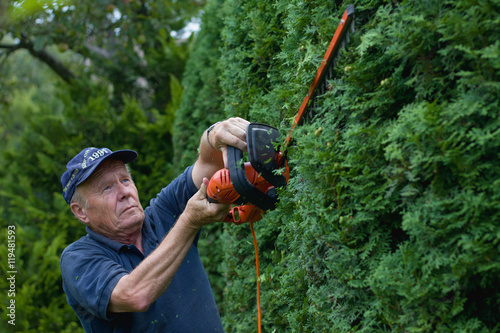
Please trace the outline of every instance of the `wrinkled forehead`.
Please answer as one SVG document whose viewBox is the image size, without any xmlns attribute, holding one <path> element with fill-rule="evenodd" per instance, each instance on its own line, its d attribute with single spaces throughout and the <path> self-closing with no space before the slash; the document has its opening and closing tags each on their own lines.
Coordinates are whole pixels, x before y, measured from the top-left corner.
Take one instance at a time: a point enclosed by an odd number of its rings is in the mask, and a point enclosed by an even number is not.
<svg viewBox="0 0 500 333">
<path fill-rule="evenodd" d="M 129 174 L 124 162 L 120 160 L 112 158 L 108 158 L 101 163 L 92 174 L 92 175 L 81 184 L 79 185 L 90 186 L 94 186 L 104 182 L 108 181 L 113 178 L 117 175 L 124 176 Z"/>
</svg>

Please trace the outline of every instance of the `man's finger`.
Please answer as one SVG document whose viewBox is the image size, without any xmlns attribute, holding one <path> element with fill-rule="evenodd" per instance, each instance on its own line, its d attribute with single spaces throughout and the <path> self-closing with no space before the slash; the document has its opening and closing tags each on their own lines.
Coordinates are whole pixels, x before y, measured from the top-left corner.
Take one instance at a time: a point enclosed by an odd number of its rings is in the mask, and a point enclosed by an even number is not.
<svg viewBox="0 0 500 333">
<path fill-rule="evenodd" d="M 245 152 L 247 148 L 246 139 L 246 129 L 249 123 L 249 122 L 243 119 L 239 118 L 231 118 L 223 122 L 222 122 L 212 130 L 214 134 L 214 140 L 213 142 L 215 147 L 220 150 L 227 145 L 233 146 Z"/>
<path fill-rule="evenodd" d="M 207 193 L 207 189 L 209 181 L 206 177 L 204 177 L 199 189 L 199 193 L 201 193 L 203 197 L 206 197 Z"/>
</svg>

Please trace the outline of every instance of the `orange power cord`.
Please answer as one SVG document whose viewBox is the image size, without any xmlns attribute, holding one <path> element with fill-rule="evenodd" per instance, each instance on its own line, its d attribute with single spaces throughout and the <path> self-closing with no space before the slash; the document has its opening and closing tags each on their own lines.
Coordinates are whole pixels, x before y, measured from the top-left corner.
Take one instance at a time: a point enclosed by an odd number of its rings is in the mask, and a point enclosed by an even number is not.
<svg viewBox="0 0 500 333">
<path fill-rule="evenodd" d="M 261 333 L 261 318 L 260 297 L 260 279 L 259 266 L 259 262 L 258 247 L 255 233 L 253 225 L 253 222 L 250 222 L 250 226 L 254 243 L 256 262 L 256 266 L 257 286 L 257 302 L 258 322 L 258 333 Z"/>
</svg>

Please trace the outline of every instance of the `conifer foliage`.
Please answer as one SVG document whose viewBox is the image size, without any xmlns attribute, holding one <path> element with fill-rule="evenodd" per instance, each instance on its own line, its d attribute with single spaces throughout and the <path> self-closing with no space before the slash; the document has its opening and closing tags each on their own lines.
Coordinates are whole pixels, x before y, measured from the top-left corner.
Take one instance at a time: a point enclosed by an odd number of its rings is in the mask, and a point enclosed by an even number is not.
<svg viewBox="0 0 500 333">
<path fill-rule="evenodd" d="M 221 105 L 196 104 L 190 111 L 195 117 L 218 108 L 221 117 L 236 116 L 277 126 L 286 134 L 346 6 L 354 3 L 356 31 L 341 56 L 328 92 L 319 99 L 316 118 L 294 131 L 294 143 L 288 152 L 292 173 L 288 187 L 280 192 L 280 206 L 255 225 L 260 248 L 263 328 L 269 332 L 393 331 L 424 332 L 492 332 L 500 330 L 500 254 L 500 155 L 499 79 L 500 69 L 500 7 L 497 1 L 389 1 L 363 0 L 346 2 L 321 0 L 299 1 L 220 0 L 209 2 L 211 12 L 223 13 L 224 23 L 220 32 L 215 25 L 218 15 L 205 15 L 204 24 L 213 28 L 204 32 L 222 39 L 213 43 L 212 54 L 221 56 L 211 69 L 202 67 L 200 57 L 208 52 L 209 44 L 191 53 L 190 77 L 204 71 L 212 76 L 185 88 L 185 97 L 218 83 L 221 90 Z M 227 225 L 215 243 L 225 255 L 222 264 L 213 267 L 225 278 L 213 280 L 215 290 L 223 291 L 220 307 L 227 332 L 256 332 L 255 266 L 249 226 Z M 189 112 L 183 112 L 183 122 L 189 122 Z"/>
</svg>

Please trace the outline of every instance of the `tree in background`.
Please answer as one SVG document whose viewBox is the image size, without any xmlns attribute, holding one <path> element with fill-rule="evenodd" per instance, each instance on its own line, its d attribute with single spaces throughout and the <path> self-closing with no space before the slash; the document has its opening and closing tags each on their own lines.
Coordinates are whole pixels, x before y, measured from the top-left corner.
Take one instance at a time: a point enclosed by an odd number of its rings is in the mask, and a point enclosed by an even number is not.
<svg viewBox="0 0 500 333">
<path fill-rule="evenodd" d="M 0 41 L 5 36 L 10 36 L 14 41 L 0 44 L 1 56 L 6 57 L 20 49 L 27 50 L 32 56 L 51 68 L 60 77 L 70 84 L 77 78 L 93 75 L 112 85 L 113 104 L 119 103 L 123 92 L 140 100 L 144 107 L 163 108 L 170 99 L 169 83 L 171 74 L 180 79 L 184 68 L 187 43 L 172 36 L 182 36 L 187 23 L 195 17 L 204 4 L 204 0 L 176 1 L 148 1 L 144 0 L 110 1 L 40 1 L 6 1 L 2 2 L 4 8 L 0 28 Z M 47 48 L 53 45 L 62 53 L 69 51 L 78 56 L 79 61 L 62 61 L 57 53 Z"/>
<path fill-rule="evenodd" d="M 82 1 L 73 3 L 60 1 L 2 1 L 0 23 L 0 235 L 7 240 L 7 226 L 15 226 L 16 290 L 16 326 L 7 325 L 7 329 L 18 332 L 74 332 L 80 330 L 78 319 L 66 303 L 59 268 L 59 256 L 66 245 L 85 234 L 84 227 L 75 219 L 62 198 L 59 178 L 68 160 L 86 146 L 136 149 L 141 157 L 131 166 L 144 206 L 172 177 L 172 138 L 174 111 L 182 94 L 180 80 L 191 41 L 179 38 L 186 23 L 194 17 L 203 5 L 202 1 L 165 2 L 141 1 Z M 8 299 L 3 298 L 1 316 L 6 319 Z M 10 270 L 5 259 L 0 264 L 2 275 Z M 8 248 L 2 244 L 0 251 L 1 258 L 7 258 Z M 2 278 L 1 289 L 8 290 L 8 281 Z"/>
</svg>

